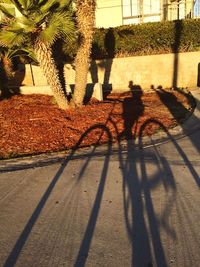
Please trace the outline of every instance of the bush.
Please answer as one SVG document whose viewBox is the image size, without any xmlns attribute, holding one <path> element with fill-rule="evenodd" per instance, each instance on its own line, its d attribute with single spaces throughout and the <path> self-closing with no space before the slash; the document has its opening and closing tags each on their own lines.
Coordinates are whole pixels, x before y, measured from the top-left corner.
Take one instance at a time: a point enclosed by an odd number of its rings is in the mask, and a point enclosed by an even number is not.
<svg viewBox="0 0 200 267">
<path fill-rule="evenodd" d="M 98 59 L 116 57 L 124 56 L 141 55 L 159 54 L 161 53 L 198 51 L 200 48 L 200 19 L 192 19 L 188 20 L 184 20 L 161 22 L 140 24 L 138 25 L 129 25 L 106 29 L 96 29 L 93 42 L 92 55 L 92 59 Z"/>
</svg>

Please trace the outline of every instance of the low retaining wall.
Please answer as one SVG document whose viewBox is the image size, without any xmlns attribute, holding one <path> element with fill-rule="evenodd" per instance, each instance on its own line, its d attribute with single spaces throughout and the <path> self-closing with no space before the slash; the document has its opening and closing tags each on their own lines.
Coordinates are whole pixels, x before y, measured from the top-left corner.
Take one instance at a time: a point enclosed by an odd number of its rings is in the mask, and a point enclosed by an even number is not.
<svg viewBox="0 0 200 267">
<path fill-rule="evenodd" d="M 139 86 L 144 90 L 152 87 L 156 88 L 160 86 L 167 88 L 174 87 L 196 87 L 200 72 L 200 52 L 188 52 L 190 53 L 168 54 L 145 56 L 140 56 L 92 61 L 89 73 L 88 74 L 88 83 L 92 83 L 94 84 L 99 83 L 103 84 L 104 88 L 108 88 L 119 91 L 125 91 L 135 86 Z M 21 84 L 29 86 L 47 86 L 47 81 L 39 66 L 27 65 L 25 67 L 25 76 Z M 75 72 L 71 65 L 66 64 L 64 68 L 65 79 L 68 84 L 74 84 L 75 78 Z"/>
<path fill-rule="evenodd" d="M 46 85 L 42 85 L 40 86 L 20 86 L 18 90 L 20 94 L 41 94 L 52 95 L 52 91 L 50 86 Z M 97 99 L 98 100 L 103 100 L 103 94 L 102 85 L 99 83 L 95 83 L 97 84 L 90 84 L 86 89 L 86 96 L 90 97 L 91 96 Z M 68 87 L 68 92 L 71 92 L 71 88 Z"/>
</svg>

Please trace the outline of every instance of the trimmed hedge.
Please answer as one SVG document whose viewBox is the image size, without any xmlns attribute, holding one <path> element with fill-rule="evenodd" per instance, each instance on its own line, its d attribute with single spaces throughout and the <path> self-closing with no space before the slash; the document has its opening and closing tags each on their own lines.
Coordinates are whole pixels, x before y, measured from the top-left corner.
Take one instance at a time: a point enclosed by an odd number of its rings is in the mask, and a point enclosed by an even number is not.
<svg viewBox="0 0 200 267">
<path fill-rule="evenodd" d="M 200 19 L 186 19 L 188 20 L 183 20 L 160 22 L 147 23 L 135 25 L 126 25 L 107 29 L 101 28 L 97 28 L 94 35 L 92 51 L 91 55 L 92 59 L 98 59 L 118 57 L 129 56 L 146 55 L 166 53 L 187 52 L 196 51 L 200 51 Z M 78 48 L 78 39 L 71 42 L 60 40 L 54 46 L 55 57 L 62 61 L 69 62 L 73 62 L 75 56 Z"/>
<path fill-rule="evenodd" d="M 188 20 L 182 20 L 141 24 L 137 25 L 129 25 L 106 29 L 96 29 L 94 37 L 92 53 L 92 59 L 98 59 L 112 57 L 128 56 L 137 55 L 144 55 L 166 53 L 175 52 L 183 52 L 196 51 L 200 50 L 200 19 L 192 19 Z"/>
</svg>

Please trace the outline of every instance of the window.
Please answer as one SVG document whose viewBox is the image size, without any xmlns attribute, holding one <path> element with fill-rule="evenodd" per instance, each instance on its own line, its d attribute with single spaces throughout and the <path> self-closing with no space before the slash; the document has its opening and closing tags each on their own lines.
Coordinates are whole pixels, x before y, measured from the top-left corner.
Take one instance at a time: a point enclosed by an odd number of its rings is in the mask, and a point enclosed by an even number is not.
<svg viewBox="0 0 200 267">
<path fill-rule="evenodd" d="M 195 0 L 194 3 L 194 17 L 200 17 L 200 0 Z"/>
<path fill-rule="evenodd" d="M 143 6 L 144 14 L 150 15 L 151 14 L 156 14 L 160 13 L 160 0 L 143 0 Z"/>
<path fill-rule="evenodd" d="M 139 15 L 138 4 L 138 0 L 123 0 L 123 17 L 126 18 L 126 17 L 129 18 L 127 17 L 137 16 Z"/>
<path fill-rule="evenodd" d="M 138 0 L 122 0 L 123 14 L 123 22 L 124 24 L 137 23 L 155 21 L 159 21 L 160 19 L 160 12 L 161 8 L 160 7 L 161 3 L 159 2 L 162 0 L 142 0 L 144 1 Z"/>
<path fill-rule="evenodd" d="M 171 20 L 176 20 L 181 19 L 190 18 L 198 16 L 200 4 L 199 5 L 200 1 L 198 0 L 193 0 L 195 1 L 189 0 L 176 0 L 172 2 L 171 3 L 168 7 L 166 5 L 168 15 L 166 18 L 166 19 Z"/>
</svg>

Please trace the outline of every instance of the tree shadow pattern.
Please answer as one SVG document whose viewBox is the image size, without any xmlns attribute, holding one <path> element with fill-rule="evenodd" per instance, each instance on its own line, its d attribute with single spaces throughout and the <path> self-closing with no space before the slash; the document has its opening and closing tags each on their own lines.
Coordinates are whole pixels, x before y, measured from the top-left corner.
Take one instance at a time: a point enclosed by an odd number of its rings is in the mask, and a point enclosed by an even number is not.
<svg viewBox="0 0 200 267">
<path fill-rule="evenodd" d="M 98 63 L 97 64 L 95 60 L 92 61 L 90 67 L 90 71 L 91 75 L 92 83 L 97 83 L 99 82 L 98 73 L 98 67 L 102 69 L 104 69 L 104 75 L 102 84 L 104 97 L 106 97 L 108 93 L 112 91 L 112 84 L 110 84 L 110 78 L 113 61 L 113 59 L 115 56 L 115 37 L 114 32 L 112 28 L 109 28 L 105 36 L 104 43 L 105 51 L 107 59 L 105 60 L 100 60 L 102 61 Z"/>
<path fill-rule="evenodd" d="M 160 235 L 160 226 L 174 239 L 176 239 L 176 233 L 168 223 L 168 218 L 170 217 L 172 205 L 176 198 L 176 183 L 169 163 L 165 156 L 161 154 L 154 145 L 152 140 L 154 152 L 145 153 L 145 148 L 143 145 L 143 133 L 150 124 L 156 124 L 165 132 L 169 139 L 173 144 L 174 148 L 183 160 L 197 184 L 199 187 L 199 177 L 186 155 L 180 146 L 161 123 L 153 118 L 147 121 L 138 129 L 139 133 L 139 142 L 140 152 L 133 158 L 133 152 L 135 151 L 136 143 L 133 129 L 137 128 L 137 121 L 144 111 L 144 106 L 141 98 L 142 94 L 142 89 L 138 86 L 134 87 L 133 83 L 131 80 L 129 85 L 132 90 L 132 97 L 128 97 L 124 99 L 123 113 L 124 123 L 124 130 L 123 134 L 119 134 L 116 120 L 112 119 L 115 117 L 114 111 L 115 101 L 111 111 L 105 124 L 96 124 L 89 128 L 80 138 L 75 147 L 70 154 L 64 161 L 49 185 L 20 235 L 3 266 L 10 267 L 16 264 L 21 252 L 27 241 L 31 232 L 63 172 L 67 167 L 69 162 L 74 156 L 76 151 L 84 140 L 92 131 L 99 130 L 97 141 L 92 150 L 87 156 L 84 164 L 79 172 L 77 181 L 83 178 L 90 162 L 95 153 L 96 148 L 99 144 L 103 135 L 106 134 L 108 139 L 107 150 L 104 156 L 104 162 L 100 177 L 100 181 L 96 193 L 87 224 L 77 254 L 74 265 L 77 266 L 85 266 L 87 261 L 91 245 L 99 215 L 108 172 L 109 164 L 112 153 L 112 143 L 113 139 L 108 124 L 112 124 L 118 135 L 118 146 L 117 151 L 122 181 L 123 204 L 124 220 L 127 232 L 131 245 L 132 254 L 131 265 L 136 267 L 145 266 L 149 267 L 154 265 L 163 267 L 168 266 L 163 244 Z M 162 187 L 165 192 L 170 192 L 166 204 L 160 217 L 156 215 L 155 209 L 152 197 L 152 191 L 157 187 Z M 157 167 L 157 172 L 149 176 L 149 174 L 146 163 L 146 155 L 153 158 L 154 163 Z M 126 141 L 126 150 L 125 155 L 123 147 L 124 137 Z M 134 105 L 136 98 L 141 107 L 139 108 Z M 129 120 L 131 114 L 134 114 L 133 119 Z M 139 170 L 137 163 L 139 161 Z"/>
<path fill-rule="evenodd" d="M 200 187 L 200 182 L 199 177 L 183 150 L 180 146 L 164 126 L 159 121 L 152 118 L 144 123 L 139 130 L 139 140 L 140 152 L 137 159 L 140 163 L 139 171 L 136 164 L 136 158 L 133 160 L 132 154 L 135 148 L 135 134 L 137 126 L 137 121 L 144 111 L 144 107 L 141 100 L 142 90 L 139 86 L 134 86 L 131 80 L 129 86 L 132 92 L 132 97 L 125 98 L 123 107 L 124 129 L 123 134 L 118 134 L 118 148 L 117 150 L 122 178 L 122 184 L 124 215 L 124 219 L 128 236 L 131 243 L 132 251 L 132 257 L 131 266 L 141 267 L 142 266 L 153 266 L 153 260 L 157 266 L 167 267 L 167 261 L 162 242 L 159 229 L 160 223 L 167 233 L 176 239 L 176 233 L 170 227 L 167 222 L 171 211 L 171 206 L 176 198 L 176 186 L 173 174 L 168 161 L 154 146 L 154 154 L 148 155 L 154 158 L 158 170 L 153 176 L 149 177 L 146 162 L 143 144 L 143 133 L 146 127 L 151 124 L 156 124 L 165 132 L 178 154 L 180 155 L 195 181 L 198 187 Z M 111 112 L 105 125 L 99 124 L 93 126 L 84 133 L 71 153 L 63 162 L 49 186 L 39 202 L 15 244 L 6 261 L 3 267 L 11 267 L 15 265 L 22 250 L 48 199 L 61 176 L 64 170 L 80 145 L 90 132 L 96 129 L 100 129 L 101 133 L 96 144 L 79 173 L 78 180 L 83 177 L 89 163 L 95 152 L 96 147 L 99 143 L 103 133 L 106 133 L 108 140 L 107 151 L 105 156 L 99 184 L 86 228 L 76 257 L 75 266 L 86 266 L 87 258 L 97 222 L 106 181 L 110 158 L 112 151 L 112 135 L 107 125 L 108 123 L 112 124 L 116 132 L 118 132 L 116 120 L 112 120 L 115 115 Z M 163 187 L 165 191 L 171 191 L 166 206 L 160 218 L 156 216 L 152 198 L 152 190 L 159 186 Z M 172 87 L 176 88 L 178 79 L 178 65 L 179 61 L 178 54 L 182 28 L 182 21 L 177 21 L 175 25 L 176 29 L 175 43 L 173 49 L 175 51 Z M 165 95 L 170 94 L 161 88 L 158 92 L 159 97 L 172 113 L 175 117 L 175 113 L 170 102 L 165 102 Z M 106 43 L 113 34 L 111 30 L 105 40 L 105 45 L 111 58 L 115 57 L 111 53 L 115 49 Z M 105 71 L 104 82 L 108 84 L 112 64 L 112 58 Z M 127 141 L 126 157 L 124 157 L 124 153 L 122 143 L 124 136 Z M 185 108 L 172 96 L 173 106 L 178 105 L 184 111 Z M 98 82 L 97 69 L 92 75 L 94 82 Z M 140 106 L 134 106 L 136 98 Z M 133 119 L 128 119 L 133 112 L 134 114 Z M 112 44 L 115 45 L 114 38 Z M 146 213 L 147 222 L 145 218 Z"/>
</svg>

